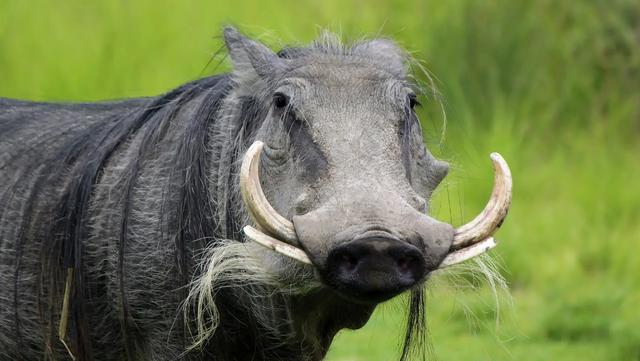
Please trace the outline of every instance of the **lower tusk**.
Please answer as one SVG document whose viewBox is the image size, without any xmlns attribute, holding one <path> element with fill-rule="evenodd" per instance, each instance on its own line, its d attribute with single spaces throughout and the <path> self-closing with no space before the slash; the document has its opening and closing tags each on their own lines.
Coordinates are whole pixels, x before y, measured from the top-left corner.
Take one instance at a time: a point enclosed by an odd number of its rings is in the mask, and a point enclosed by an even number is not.
<svg viewBox="0 0 640 361">
<path fill-rule="evenodd" d="M 457 264 L 465 261 L 480 255 L 486 252 L 495 247 L 497 243 L 494 238 L 490 237 L 484 240 L 462 249 L 458 250 L 447 255 L 438 268 L 443 268 Z"/>
<path fill-rule="evenodd" d="M 306 264 L 312 264 L 306 253 L 302 250 L 289 244 L 283 242 L 265 234 L 250 226 L 245 226 L 243 230 L 246 236 L 251 240 L 263 246 L 276 252 Z"/>
</svg>

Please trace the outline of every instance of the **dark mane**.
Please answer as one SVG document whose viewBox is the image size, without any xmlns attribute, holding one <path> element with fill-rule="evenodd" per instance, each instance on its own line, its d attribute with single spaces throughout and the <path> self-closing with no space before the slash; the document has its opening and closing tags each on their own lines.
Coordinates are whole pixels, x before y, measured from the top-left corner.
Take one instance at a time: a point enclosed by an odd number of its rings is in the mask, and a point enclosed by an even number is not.
<svg viewBox="0 0 640 361">
<path fill-rule="evenodd" d="M 214 235 L 216 227 L 211 203 L 207 184 L 203 181 L 210 166 L 207 162 L 211 157 L 207 144 L 209 134 L 208 129 L 214 121 L 221 103 L 230 88 L 229 76 L 217 76 L 188 83 L 164 95 L 141 102 L 124 102 L 133 105 L 124 111 L 110 116 L 78 131 L 49 157 L 43 169 L 30 169 L 34 184 L 26 202 L 17 240 L 14 299 L 13 306 L 16 311 L 16 334 L 22 335 L 18 314 L 20 304 L 18 283 L 23 245 L 32 223 L 32 217 L 43 194 L 38 191 L 48 183 L 62 183 L 64 179 L 69 179 L 54 206 L 55 214 L 51 218 L 56 220 L 45 233 L 53 236 L 49 242 L 43 242 L 40 259 L 42 266 L 40 277 L 39 307 L 44 323 L 48 325 L 46 332 L 49 346 L 57 338 L 56 319 L 59 314 L 66 269 L 73 268 L 75 281 L 71 298 L 69 323 L 75 351 L 80 359 L 90 359 L 91 350 L 86 321 L 86 301 L 83 265 L 83 241 L 87 236 L 87 214 L 93 189 L 110 157 L 126 142 L 142 133 L 135 160 L 128 164 L 127 178 L 123 180 L 126 196 L 120 203 L 123 212 L 119 242 L 120 254 L 119 263 L 122 268 L 127 236 L 132 193 L 140 167 L 156 144 L 162 140 L 169 125 L 183 105 L 199 96 L 205 97 L 192 116 L 175 154 L 173 165 L 176 173 L 171 176 L 183 185 L 178 196 L 180 206 L 177 217 L 177 234 L 174 238 L 176 252 L 175 261 L 185 287 L 189 281 L 186 240 L 203 240 Z M 9 135 L 22 125 L 17 121 L 3 121 L 0 125 L 0 134 Z M 125 296 L 121 286 L 123 310 L 122 340 L 128 345 L 126 332 L 128 316 Z M 23 183 L 17 182 L 4 190 L 3 204 L 7 204 L 7 197 L 22 192 Z M 1 164 L 2 169 L 10 166 L 20 155 Z M 100 105 L 86 105 L 90 108 L 100 108 Z"/>
</svg>

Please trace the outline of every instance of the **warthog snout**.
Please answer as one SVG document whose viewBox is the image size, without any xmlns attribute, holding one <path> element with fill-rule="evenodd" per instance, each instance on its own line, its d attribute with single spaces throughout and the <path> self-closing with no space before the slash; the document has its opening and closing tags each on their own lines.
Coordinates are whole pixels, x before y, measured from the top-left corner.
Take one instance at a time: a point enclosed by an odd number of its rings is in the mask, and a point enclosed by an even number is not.
<svg viewBox="0 0 640 361">
<path fill-rule="evenodd" d="M 355 301 L 377 303 L 388 299 L 422 282 L 431 271 L 436 270 L 448 253 L 454 236 L 453 227 L 421 213 L 407 203 L 402 201 L 398 195 L 390 191 L 373 194 L 362 192 L 360 194 L 347 190 L 340 201 L 323 206 L 319 209 L 300 216 L 292 217 L 300 245 L 319 272 L 324 282 L 341 295 Z"/>
<path fill-rule="evenodd" d="M 386 300 L 411 287 L 424 278 L 426 272 L 424 255 L 417 247 L 380 232 L 374 234 L 366 234 L 351 241 L 342 244 L 331 251 L 327 259 L 325 278 L 327 282 L 340 292 L 360 300 L 379 302 Z"/>
</svg>

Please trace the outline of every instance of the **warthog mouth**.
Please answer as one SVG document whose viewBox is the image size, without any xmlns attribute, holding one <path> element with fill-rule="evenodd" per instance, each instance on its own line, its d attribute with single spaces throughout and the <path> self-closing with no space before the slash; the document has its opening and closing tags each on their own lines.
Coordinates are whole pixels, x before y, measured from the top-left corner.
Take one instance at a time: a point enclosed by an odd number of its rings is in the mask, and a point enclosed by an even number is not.
<svg viewBox="0 0 640 361">
<path fill-rule="evenodd" d="M 256 227 L 246 225 L 243 230 L 247 238 L 278 253 L 306 264 L 312 264 L 311 259 L 301 247 L 293 222 L 280 215 L 271 205 L 264 194 L 259 177 L 259 158 L 265 143 L 256 140 L 247 151 L 244 157 L 240 173 L 240 187 L 242 198 L 250 216 Z M 460 263 L 482 254 L 495 247 L 497 243 L 492 236 L 502 224 L 508 212 L 512 196 L 512 178 L 508 164 L 500 154 L 493 152 L 490 156 L 494 166 L 494 186 L 490 199 L 482 212 L 471 221 L 455 229 L 453 241 L 450 251 L 440 264 L 439 269 Z"/>
</svg>

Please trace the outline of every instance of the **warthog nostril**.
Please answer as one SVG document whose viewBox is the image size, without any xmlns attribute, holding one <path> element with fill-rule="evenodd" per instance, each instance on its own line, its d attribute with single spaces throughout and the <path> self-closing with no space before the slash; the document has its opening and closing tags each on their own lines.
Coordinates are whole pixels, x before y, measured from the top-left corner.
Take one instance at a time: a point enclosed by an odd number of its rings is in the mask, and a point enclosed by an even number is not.
<svg viewBox="0 0 640 361">
<path fill-rule="evenodd" d="M 354 271 L 358 263 L 358 260 L 354 257 L 350 255 L 346 254 L 345 254 L 343 255 L 342 256 L 342 260 L 341 267 L 345 270 L 349 272 Z"/>
<path fill-rule="evenodd" d="M 401 258 L 397 260 L 398 271 L 402 274 L 406 274 L 409 270 L 409 261 L 404 257 Z"/>
<path fill-rule="evenodd" d="M 392 297 L 421 281 L 426 273 L 426 267 L 424 257 L 420 251 L 412 245 L 395 239 L 379 237 L 359 239 L 342 244 L 331 251 L 327 259 L 325 274 L 328 283 L 332 285 L 343 294 L 363 300 L 379 302 Z"/>
</svg>

